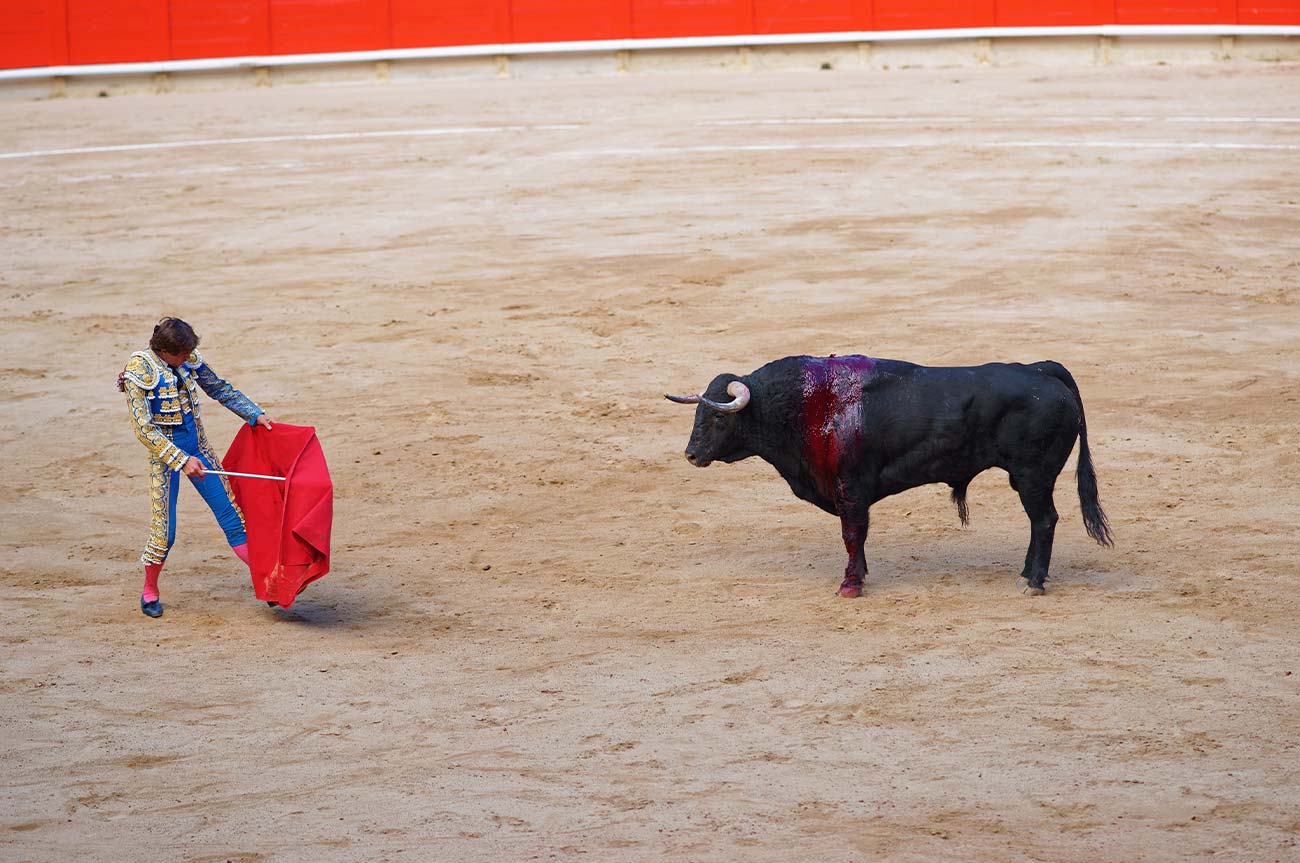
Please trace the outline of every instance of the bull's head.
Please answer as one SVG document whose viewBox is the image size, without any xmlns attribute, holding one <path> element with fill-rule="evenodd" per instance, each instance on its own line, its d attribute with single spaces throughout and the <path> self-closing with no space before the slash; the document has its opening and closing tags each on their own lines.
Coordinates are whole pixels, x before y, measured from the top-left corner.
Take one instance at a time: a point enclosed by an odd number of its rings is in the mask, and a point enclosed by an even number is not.
<svg viewBox="0 0 1300 863">
<path fill-rule="evenodd" d="M 693 429 L 685 454 L 688 461 L 698 467 L 707 467 L 714 459 L 729 463 L 743 459 L 750 455 L 737 432 L 738 414 L 749 404 L 751 396 L 749 388 L 735 375 L 723 374 L 716 377 L 702 394 L 683 396 L 665 395 L 670 400 L 677 403 L 698 405 Z"/>
</svg>

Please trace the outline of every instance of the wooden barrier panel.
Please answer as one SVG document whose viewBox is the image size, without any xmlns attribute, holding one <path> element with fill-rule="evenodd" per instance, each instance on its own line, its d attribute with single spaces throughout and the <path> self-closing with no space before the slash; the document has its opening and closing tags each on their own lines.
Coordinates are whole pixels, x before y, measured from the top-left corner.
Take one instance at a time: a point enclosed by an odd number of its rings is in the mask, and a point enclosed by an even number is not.
<svg viewBox="0 0 1300 863">
<path fill-rule="evenodd" d="M 1044 3 L 1039 0 L 997 0 L 996 14 L 998 26 L 1093 26 L 1115 23 L 1115 0 L 1082 0 L 1066 3 Z"/>
<path fill-rule="evenodd" d="M 849 31 L 871 29 L 870 0 L 754 0 L 755 32 L 760 34 Z"/>
<path fill-rule="evenodd" d="M 164 60 L 171 59 L 167 0 L 66 0 L 68 63 L 80 64 Z"/>
<path fill-rule="evenodd" d="M 0 0 L 0 68 L 52 65 L 67 63 L 67 35 L 66 10 L 64 0 Z"/>
<path fill-rule="evenodd" d="M 693 36 L 734 35 L 754 32 L 753 0 L 632 0 L 632 38 L 655 38 Z"/>
<path fill-rule="evenodd" d="M 170 0 L 171 51 L 173 59 L 259 55 L 271 53 L 268 0 Z"/>
<path fill-rule="evenodd" d="M 631 38 L 632 0 L 511 0 L 511 42 L 533 42 L 599 40 Z"/>
<path fill-rule="evenodd" d="M 271 52 L 277 54 L 295 54 L 369 50 L 391 47 L 388 0 L 270 0 L 270 34 Z"/>
<path fill-rule="evenodd" d="M 1245 25 L 1292 25 L 1300 23 L 1300 0 L 1258 0 L 1258 2 L 1242 2 L 1238 4 L 1238 23 Z"/>
<path fill-rule="evenodd" d="M 1237 0 L 1115 0 L 1116 24 L 1194 24 L 1237 23 Z"/>
<path fill-rule="evenodd" d="M 874 0 L 874 28 L 888 30 L 987 27 L 996 25 L 996 0 Z"/>
<path fill-rule="evenodd" d="M 427 0 L 391 0 L 392 48 L 408 48 L 471 44 L 486 44 L 510 41 L 510 0 L 440 0 L 434 3 Z"/>
</svg>

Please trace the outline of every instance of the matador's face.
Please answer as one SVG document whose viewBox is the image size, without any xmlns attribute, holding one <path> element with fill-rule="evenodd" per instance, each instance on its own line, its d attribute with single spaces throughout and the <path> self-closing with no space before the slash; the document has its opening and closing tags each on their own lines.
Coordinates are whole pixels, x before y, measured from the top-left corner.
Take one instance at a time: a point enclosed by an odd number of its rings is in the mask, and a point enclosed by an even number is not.
<svg viewBox="0 0 1300 863">
<path fill-rule="evenodd" d="M 160 350 L 156 352 L 160 358 L 170 366 L 174 367 L 178 367 L 188 360 L 189 354 L 175 354 Z"/>
</svg>

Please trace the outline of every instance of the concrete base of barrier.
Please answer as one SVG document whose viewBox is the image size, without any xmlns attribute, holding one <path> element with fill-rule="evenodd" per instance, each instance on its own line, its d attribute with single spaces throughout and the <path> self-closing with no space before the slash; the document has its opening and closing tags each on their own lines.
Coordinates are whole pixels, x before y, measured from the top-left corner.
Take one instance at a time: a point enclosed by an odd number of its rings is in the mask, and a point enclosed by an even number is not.
<svg viewBox="0 0 1300 863">
<path fill-rule="evenodd" d="M 1246 62 L 1264 62 L 1268 63 L 1293 62 L 1300 59 L 1300 37 L 1261 37 L 1248 38 L 1238 37 L 1222 37 L 1228 41 L 1228 54 L 1225 59 Z"/>
<path fill-rule="evenodd" d="M 827 71 L 859 68 L 882 70 L 984 66 L 1025 67 L 1108 65 L 1160 65 L 1300 62 L 1300 37 L 1255 35 L 1131 36 L 1094 36 L 1064 35 L 999 38 L 953 38 L 797 44 L 576 51 L 330 62 L 325 54 L 320 62 L 276 66 L 250 65 L 218 70 L 12 78 L 0 78 L 0 99 L 19 100 L 68 97 L 103 97 L 141 93 L 163 93 L 308 84 L 470 78 L 532 78 L 651 73 L 728 73 L 799 69 Z"/>
<path fill-rule="evenodd" d="M 250 89 L 269 84 L 269 70 L 264 67 L 241 70 L 197 71 L 180 74 L 171 73 L 166 75 L 167 92 L 206 92 L 235 89 Z M 101 84 L 107 79 L 101 78 Z"/>
<path fill-rule="evenodd" d="M 702 48 L 663 49 L 631 52 L 625 52 L 624 70 L 634 73 L 661 72 L 687 72 L 691 73 L 744 71 L 747 67 L 745 60 L 747 53 L 746 49 L 731 47 L 706 47 Z"/>
<path fill-rule="evenodd" d="M 105 97 L 113 95 L 166 92 L 170 86 L 170 77 L 164 74 L 141 74 L 137 75 L 95 76 L 95 75 L 63 77 L 51 80 L 53 95 L 72 97 Z"/>
<path fill-rule="evenodd" d="M 990 47 L 989 62 L 997 66 L 1016 67 L 1089 66 L 1101 63 L 1103 39 L 1096 37 L 1057 37 L 1052 39 L 1042 38 L 1006 39 L 994 41 Z"/>
<path fill-rule="evenodd" d="M 413 59 L 386 61 L 388 65 L 387 78 L 395 82 L 436 79 L 478 79 L 499 77 L 507 67 L 504 58 L 489 56 L 477 56 L 473 57 L 456 57 L 432 59 Z"/>
<path fill-rule="evenodd" d="M 754 70 L 789 70 L 793 69 L 824 70 L 859 68 L 863 66 L 864 43 L 770 46 L 749 48 L 748 67 Z"/>
</svg>

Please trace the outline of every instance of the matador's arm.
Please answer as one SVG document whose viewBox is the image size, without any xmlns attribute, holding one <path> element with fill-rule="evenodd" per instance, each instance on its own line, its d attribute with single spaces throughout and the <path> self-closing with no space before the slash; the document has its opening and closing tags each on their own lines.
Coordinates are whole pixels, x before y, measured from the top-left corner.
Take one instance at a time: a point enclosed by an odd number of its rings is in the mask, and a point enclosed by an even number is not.
<svg viewBox="0 0 1300 863">
<path fill-rule="evenodd" d="M 228 382 L 215 373 L 196 351 L 190 357 L 189 364 L 194 370 L 194 377 L 206 394 L 233 412 L 251 425 L 255 425 L 258 416 L 265 413 L 259 406 Z"/>
</svg>

